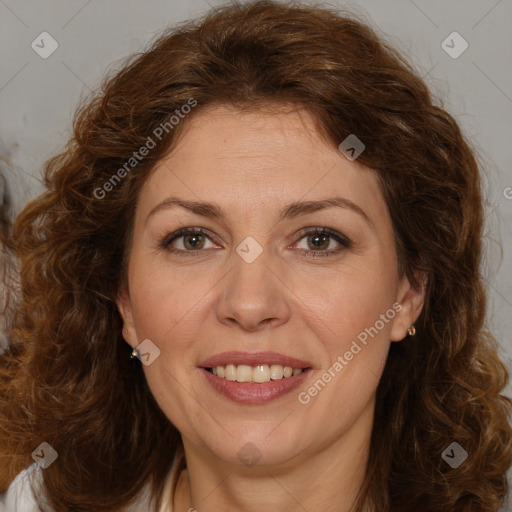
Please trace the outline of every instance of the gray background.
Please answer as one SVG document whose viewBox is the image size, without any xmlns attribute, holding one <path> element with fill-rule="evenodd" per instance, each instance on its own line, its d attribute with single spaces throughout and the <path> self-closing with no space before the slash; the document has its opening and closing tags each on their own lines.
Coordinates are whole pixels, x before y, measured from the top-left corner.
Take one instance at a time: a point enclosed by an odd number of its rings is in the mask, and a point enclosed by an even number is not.
<svg viewBox="0 0 512 512">
<path fill-rule="evenodd" d="M 79 98 L 97 85 L 106 71 L 128 55 L 142 50 L 158 31 L 168 25 L 200 15 L 212 6 L 224 3 L 211 0 L 154 0 L 150 1 L 120 0 L 0 0 L 0 165 L 6 169 L 10 189 L 14 192 L 16 210 L 42 190 L 40 178 L 43 161 L 62 149 L 71 132 L 71 119 Z M 512 0 L 360 0 L 349 2 L 335 1 L 319 4 L 327 6 L 343 6 L 364 17 L 413 63 L 434 93 L 457 120 L 479 155 L 486 183 L 487 235 L 485 278 L 489 291 L 488 325 L 500 342 L 501 354 L 512 371 L 512 341 L 509 333 L 512 325 L 512 175 L 510 168 L 512 157 L 512 60 L 510 56 L 512 45 Z M 44 30 L 58 42 L 58 48 L 48 59 L 42 59 L 30 45 Z M 454 30 L 468 42 L 468 49 L 457 58 L 450 57 L 440 45 Z M 512 395 L 510 383 L 505 394 Z"/>
</svg>

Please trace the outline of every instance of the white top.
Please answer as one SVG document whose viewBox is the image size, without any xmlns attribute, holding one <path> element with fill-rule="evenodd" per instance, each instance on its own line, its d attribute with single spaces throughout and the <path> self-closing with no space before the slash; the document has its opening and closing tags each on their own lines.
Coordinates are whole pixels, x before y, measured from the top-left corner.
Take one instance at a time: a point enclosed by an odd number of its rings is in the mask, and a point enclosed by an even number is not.
<svg viewBox="0 0 512 512">
<path fill-rule="evenodd" d="M 33 478 L 39 479 L 40 467 L 35 463 L 20 473 L 19 473 L 5 494 L 0 497 L 0 512 L 33 512 L 40 511 L 36 504 L 34 498 L 30 485 L 30 480 Z"/>
<path fill-rule="evenodd" d="M 0 495 L 0 512 L 41 512 L 37 504 L 30 484 L 32 483 L 36 492 L 42 481 L 42 469 L 36 462 L 17 475 L 5 493 Z M 182 452 L 178 452 L 173 463 L 165 488 L 162 502 L 163 504 L 160 510 L 156 511 L 149 501 L 149 487 L 147 487 L 135 503 L 125 509 L 126 512 L 146 512 L 150 511 L 161 512 L 173 512 L 173 504 L 176 485 L 180 475 L 178 469 L 183 458 Z"/>
</svg>

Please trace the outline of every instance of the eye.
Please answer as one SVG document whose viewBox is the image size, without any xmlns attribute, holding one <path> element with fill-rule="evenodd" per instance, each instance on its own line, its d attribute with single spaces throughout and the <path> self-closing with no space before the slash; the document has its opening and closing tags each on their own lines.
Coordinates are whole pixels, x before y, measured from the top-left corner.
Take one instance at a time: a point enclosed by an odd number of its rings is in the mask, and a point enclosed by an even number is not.
<svg viewBox="0 0 512 512">
<path fill-rule="evenodd" d="M 336 231 L 329 228 L 321 228 L 317 227 L 301 233 L 301 236 L 296 244 L 296 248 L 306 257 L 322 257 L 338 255 L 346 249 L 351 247 L 351 241 L 344 235 Z"/>
<path fill-rule="evenodd" d="M 160 247 L 172 253 L 179 253 L 185 255 L 195 255 L 197 251 L 201 251 L 203 249 L 208 249 L 216 247 L 210 239 L 210 234 L 202 228 L 184 228 L 175 232 L 168 236 L 161 242 Z M 207 246 L 209 242 L 211 245 Z"/>
<path fill-rule="evenodd" d="M 327 228 L 316 227 L 311 229 L 306 229 L 301 232 L 301 236 L 295 244 L 295 248 L 306 257 L 317 257 L 336 256 L 346 249 L 351 247 L 352 242 L 344 235 L 334 230 Z M 182 228 L 164 238 L 160 244 L 161 248 L 169 252 L 180 255 L 189 256 L 196 256 L 205 249 L 210 249 L 218 247 L 212 241 L 212 235 L 206 230 L 202 228 Z"/>
</svg>

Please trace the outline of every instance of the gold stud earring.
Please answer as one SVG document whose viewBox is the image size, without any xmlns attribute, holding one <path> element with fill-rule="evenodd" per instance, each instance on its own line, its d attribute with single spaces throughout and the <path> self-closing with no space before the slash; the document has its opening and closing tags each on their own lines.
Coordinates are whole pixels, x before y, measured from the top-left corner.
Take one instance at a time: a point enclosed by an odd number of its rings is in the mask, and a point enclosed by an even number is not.
<svg viewBox="0 0 512 512">
<path fill-rule="evenodd" d="M 416 332 L 416 330 L 414 324 L 412 325 L 408 328 L 408 335 L 410 336 L 414 336 Z"/>
</svg>

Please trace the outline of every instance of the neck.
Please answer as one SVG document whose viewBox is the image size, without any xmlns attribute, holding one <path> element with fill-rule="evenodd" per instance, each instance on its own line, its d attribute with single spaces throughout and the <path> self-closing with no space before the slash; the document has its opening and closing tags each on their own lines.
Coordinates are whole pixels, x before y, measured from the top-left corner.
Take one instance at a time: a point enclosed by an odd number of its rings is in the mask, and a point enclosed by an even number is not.
<svg viewBox="0 0 512 512">
<path fill-rule="evenodd" d="M 369 405 L 349 430 L 333 442 L 316 447 L 307 454 L 294 456 L 291 460 L 279 465 L 256 465 L 252 467 L 228 464 L 183 438 L 187 469 L 181 474 L 177 487 L 174 502 L 176 512 L 194 509 L 200 512 L 211 512 L 221 510 L 227 512 L 243 510 L 247 512 L 270 510 L 274 512 L 300 512 L 318 510 L 325 512 L 352 512 L 358 492 L 363 482 L 368 458 L 374 404 Z"/>
</svg>

